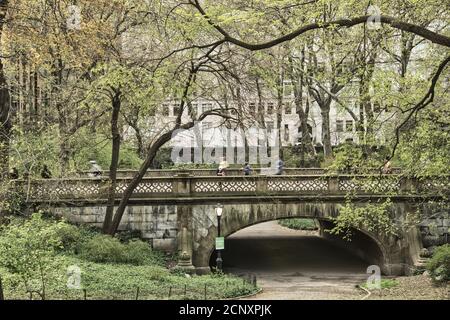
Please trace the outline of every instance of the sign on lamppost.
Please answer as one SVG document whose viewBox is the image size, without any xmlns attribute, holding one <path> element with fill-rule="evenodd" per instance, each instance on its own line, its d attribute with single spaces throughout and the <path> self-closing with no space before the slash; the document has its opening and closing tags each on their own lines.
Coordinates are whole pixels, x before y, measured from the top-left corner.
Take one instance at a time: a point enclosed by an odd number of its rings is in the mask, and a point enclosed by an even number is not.
<svg viewBox="0 0 450 320">
<path fill-rule="evenodd" d="M 216 250 L 224 250 L 224 237 L 216 237 Z"/>
</svg>

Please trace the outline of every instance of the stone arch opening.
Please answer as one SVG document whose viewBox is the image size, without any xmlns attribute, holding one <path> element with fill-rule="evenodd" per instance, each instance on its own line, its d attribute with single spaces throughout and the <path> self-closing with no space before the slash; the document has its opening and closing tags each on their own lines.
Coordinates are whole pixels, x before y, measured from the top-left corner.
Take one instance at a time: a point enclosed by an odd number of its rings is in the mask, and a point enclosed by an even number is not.
<svg viewBox="0 0 450 320">
<path fill-rule="evenodd" d="M 344 240 L 341 236 L 333 235 L 326 231 L 333 227 L 333 223 L 330 218 L 318 217 L 313 217 L 305 215 L 296 215 L 298 216 L 278 217 L 275 219 L 269 219 L 256 221 L 225 233 L 226 239 L 236 234 L 245 229 L 271 221 L 277 221 L 289 218 L 306 218 L 313 219 L 317 222 L 319 229 L 317 235 L 328 243 L 336 248 L 336 252 L 342 252 L 343 257 L 350 259 L 357 257 L 366 264 L 365 268 L 370 265 L 378 265 L 384 274 L 389 274 L 389 257 L 382 242 L 369 233 L 363 230 L 352 230 L 353 235 L 351 241 Z M 209 265 L 212 269 L 215 265 L 216 257 L 216 251 L 213 246 L 208 253 Z M 310 237 L 306 237 L 305 240 L 308 243 L 313 243 L 320 240 L 315 240 Z M 290 254 L 295 255 L 295 247 Z M 256 237 L 254 241 L 258 241 Z M 297 244 L 299 240 L 296 238 Z M 226 260 L 224 265 L 227 265 Z M 331 270 L 333 267 L 329 266 Z"/>
</svg>

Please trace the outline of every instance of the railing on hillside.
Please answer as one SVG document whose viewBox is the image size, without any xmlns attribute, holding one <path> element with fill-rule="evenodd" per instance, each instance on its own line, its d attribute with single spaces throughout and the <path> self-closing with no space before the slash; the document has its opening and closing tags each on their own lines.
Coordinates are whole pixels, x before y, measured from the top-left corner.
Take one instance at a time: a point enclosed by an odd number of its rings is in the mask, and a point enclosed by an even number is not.
<svg viewBox="0 0 450 320">
<path fill-rule="evenodd" d="M 266 176 L 262 175 L 244 176 L 227 176 L 223 177 L 211 176 L 192 176 L 186 173 L 173 177 L 146 177 L 138 185 L 134 191 L 131 199 L 142 199 L 163 198 L 168 199 L 185 198 L 224 197 L 281 196 L 304 195 L 327 196 L 353 194 L 385 195 L 396 194 L 430 194 L 450 190 L 450 177 L 443 177 L 421 180 L 393 174 L 387 175 L 280 175 Z M 76 179 L 56 179 L 24 181 L 16 179 L 16 187 L 24 193 L 29 201 L 76 200 L 102 200 L 106 199 L 109 181 L 101 178 L 80 178 Z M 117 197 L 121 196 L 132 178 L 118 178 L 116 190 Z"/>
</svg>

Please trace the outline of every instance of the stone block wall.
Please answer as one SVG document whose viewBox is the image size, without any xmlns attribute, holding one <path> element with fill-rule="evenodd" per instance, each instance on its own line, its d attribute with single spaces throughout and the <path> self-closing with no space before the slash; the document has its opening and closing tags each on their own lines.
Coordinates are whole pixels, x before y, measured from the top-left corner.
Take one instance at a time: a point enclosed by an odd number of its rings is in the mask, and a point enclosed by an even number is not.
<svg viewBox="0 0 450 320">
<path fill-rule="evenodd" d="M 148 240 L 153 248 L 171 252 L 176 250 L 177 224 L 177 207 L 174 205 L 162 205 L 158 206 L 131 206 L 127 207 L 118 230 L 136 230 L 140 231 L 144 240 Z M 106 211 L 106 207 L 102 206 L 89 206 L 85 207 L 54 207 L 50 210 L 57 216 L 62 217 L 73 223 L 80 223 L 101 228 L 103 223 Z"/>
</svg>

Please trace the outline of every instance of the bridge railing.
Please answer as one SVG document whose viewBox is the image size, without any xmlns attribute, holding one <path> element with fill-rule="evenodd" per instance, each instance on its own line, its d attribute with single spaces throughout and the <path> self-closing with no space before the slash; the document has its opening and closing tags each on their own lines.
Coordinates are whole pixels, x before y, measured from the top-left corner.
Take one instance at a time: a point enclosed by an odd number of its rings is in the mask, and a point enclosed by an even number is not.
<svg viewBox="0 0 450 320">
<path fill-rule="evenodd" d="M 216 176 L 216 169 L 163 169 L 161 170 L 148 170 L 145 175 L 145 177 L 172 177 L 186 173 L 192 176 Z M 287 175 L 322 175 L 329 174 L 329 170 L 322 168 L 285 168 L 283 172 Z M 137 172 L 137 170 L 117 170 L 117 177 L 124 178 L 133 177 Z M 242 169 L 236 168 L 228 168 L 226 171 L 228 176 L 236 176 L 243 175 Z M 263 170 L 267 170 L 267 168 L 253 168 L 253 175 L 261 175 Z M 89 177 L 90 171 L 83 171 L 78 173 L 80 177 Z M 380 169 L 373 168 L 367 172 L 375 174 L 380 173 Z M 397 174 L 401 173 L 401 168 L 393 168 L 392 174 Z M 108 177 L 110 171 L 104 171 L 102 176 Z"/>
<path fill-rule="evenodd" d="M 298 175 L 264 176 L 228 176 L 222 177 L 212 176 L 192 176 L 185 174 L 181 174 L 175 177 L 146 177 L 138 184 L 131 198 L 144 198 L 148 199 L 157 198 L 196 198 L 211 197 L 244 196 L 299 195 L 315 195 L 319 196 L 342 195 L 351 193 L 358 194 L 372 194 L 376 195 L 432 193 L 438 190 L 450 190 L 450 179 L 447 177 L 419 180 L 398 175 Z M 16 179 L 16 187 L 24 193 L 29 201 L 88 200 L 106 200 L 109 187 L 109 180 L 105 179 L 85 178 L 77 179 L 57 179 L 22 181 Z M 118 199 L 130 183 L 131 178 L 117 178 L 116 194 Z"/>
</svg>

